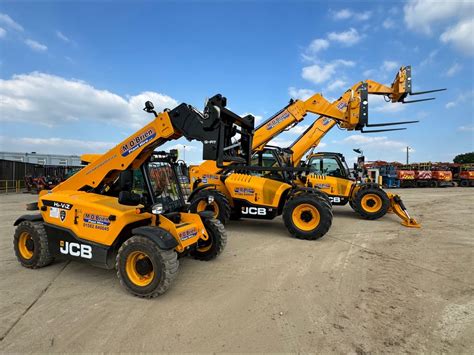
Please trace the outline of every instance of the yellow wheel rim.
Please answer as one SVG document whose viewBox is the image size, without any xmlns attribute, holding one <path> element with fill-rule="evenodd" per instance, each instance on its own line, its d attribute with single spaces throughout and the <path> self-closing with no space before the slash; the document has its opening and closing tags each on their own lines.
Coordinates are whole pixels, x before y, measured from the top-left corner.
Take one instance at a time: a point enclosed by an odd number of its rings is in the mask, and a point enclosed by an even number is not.
<svg viewBox="0 0 474 355">
<path fill-rule="evenodd" d="M 317 208 L 310 204 L 301 204 L 294 209 L 292 213 L 292 219 L 295 226 L 299 229 L 303 231 L 310 231 L 315 229 L 319 225 L 320 221 L 320 214 Z"/>
<path fill-rule="evenodd" d="M 196 210 L 197 208 L 197 212 L 207 211 L 211 211 L 214 213 L 213 217 L 216 218 L 218 217 L 219 213 L 219 209 L 218 205 L 214 200 L 213 202 L 209 204 L 206 200 L 200 200 L 198 204 Z"/>
<path fill-rule="evenodd" d="M 126 273 L 130 281 L 136 285 L 143 287 L 149 285 L 153 281 L 155 274 L 153 270 L 153 266 L 150 259 L 147 254 L 138 251 L 134 251 L 127 257 L 126 264 Z M 143 270 L 150 269 L 146 272 Z"/>
<path fill-rule="evenodd" d="M 375 194 L 368 194 L 362 197 L 361 204 L 362 208 L 367 212 L 372 213 L 378 212 L 381 209 L 382 205 L 382 201 L 381 197 Z"/>
<path fill-rule="evenodd" d="M 22 232 L 20 236 L 18 242 L 19 251 L 22 258 L 26 259 L 28 260 L 32 258 L 34 253 L 34 243 L 32 238 L 29 232 Z"/>
<path fill-rule="evenodd" d="M 209 244 L 207 245 L 201 246 L 203 247 L 198 247 L 195 249 L 199 252 L 204 253 L 210 250 L 212 246 L 213 242 L 212 244 L 212 241 L 210 237 L 207 242 L 209 242 Z"/>
</svg>

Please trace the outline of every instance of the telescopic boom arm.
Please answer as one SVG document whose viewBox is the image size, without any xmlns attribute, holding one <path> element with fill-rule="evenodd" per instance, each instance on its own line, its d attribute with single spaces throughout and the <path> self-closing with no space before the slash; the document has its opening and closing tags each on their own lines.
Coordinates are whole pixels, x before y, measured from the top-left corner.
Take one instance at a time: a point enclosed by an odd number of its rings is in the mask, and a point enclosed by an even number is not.
<svg viewBox="0 0 474 355">
<path fill-rule="evenodd" d="M 155 115 L 154 120 L 102 155 L 96 157 L 91 155 L 90 163 L 77 173 L 53 189 L 54 192 L 67 190 L 84 191 L 90 191 L 114 181 L 121 171 L 138 168 L 145 160 L 149 158 L 156 148 L 171 140 L 175 140 L 184 137 L 189 140 L 198 140 L 203 142 L 203 159 L 210 159 L 231 162 L 238 162 L 241 158 L 234 154 L 235 150 L 228 150 L 224 156 L 225 147 L 230 145 L 236 127 L 240 126 L 244 136 L 249 136 L 253 126 L 253 116 L 242 118 L 236 115 L 230 115 L 224 109 L 223 113 L 216 105 L 216 101 L 225 105 L 225 99 L 220 95 L 215 95 L 207 104 L 203 113 L 184 103 L 171 110 L 166 110 L 158 114 L 154 111 L 152 102 L 147 102 L 145 110 Z"/>
<path fill-rule="evenodd" d="M 367 88 L 367 94 L 382 95 L 387 97 L 387 102 L 411 103 L 432 100 L 435 98 L 431 98 L 409 101 L 405 101 L 406 97 L 410 95 L 416 95 L 446 90 L 444 89 L 430 90 L 416 93 L 412 93 L 411 88 L 412 79 L 411 78 L 411 66 L 401 67 L 390 88 L 389 87 L 372 80 L 365 81 Z M 321 115 L 297 138 L 289 148 L 294 152 L 292 156 L 294 166 L 298 165 L 305 154 L 311 149 L 317 147 L 324 136 L 338 123 L 341 127 L 349 130 L 353 129 L 353 125 L 348 125 L 344 122 L 340 123 L 335 120 Z M 364 131 L 363 127 L 382 127 L 403 124 L 415 123 L 419 121 L 389 122 L 391 123 L 370 124 L 367 122 L 362 121 L 355 127 L 360 127 L 361 133 L 371 133 L 387 131 L 403 130 L 407 128 L 393 128 L 376 130 Z M 332 104 L 338 107 L 344 107 L 352 96 L 352 92 L 357 91 L 360 86 L 365 83 L 361 82 L 356 84 L 348 90 L 337 100 Z"/>
</svg>

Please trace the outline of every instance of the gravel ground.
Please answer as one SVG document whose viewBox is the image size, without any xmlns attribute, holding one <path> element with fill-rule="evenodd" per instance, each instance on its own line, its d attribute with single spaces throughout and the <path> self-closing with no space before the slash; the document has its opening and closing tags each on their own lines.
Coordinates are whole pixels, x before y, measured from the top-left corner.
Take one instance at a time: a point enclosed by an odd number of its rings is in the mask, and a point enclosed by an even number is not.
<svg viewBox="0 0 474 355">
<path fill-rule="evenodd" d="M 474 213 L 474 189 L 468 188 L 398 190 L 410 211 L 423 225 L 423 229 L 409 229 L 401 226 L 396 215 L 388 215 L 377 221 L 360 220 L 349 207 L 335 207 L 333 226 L 325 237 L 317 241 L 301 241 L 289 237 L 281 220 L 232 222 L 227 226 L 229 241 L 225 252 L 215 261 L 201 262 L 187 258 L 181 259 L 179 275 L 169 292 L 157 299 L 145 300 L 133 297 L 121 288 L 114 272 L 74 262 L 59 262 L 39 270 L 23 269 L 16 260 L 12 249 L 13 221 L 23 213 L 24 203 L 35 201 L 35 195 L 0 195 L 0 293 L 0 351 L 7 352 L 263 352 L 317 352 L 321 353 L 416 352 L 474 353 Z"/>
</svg>

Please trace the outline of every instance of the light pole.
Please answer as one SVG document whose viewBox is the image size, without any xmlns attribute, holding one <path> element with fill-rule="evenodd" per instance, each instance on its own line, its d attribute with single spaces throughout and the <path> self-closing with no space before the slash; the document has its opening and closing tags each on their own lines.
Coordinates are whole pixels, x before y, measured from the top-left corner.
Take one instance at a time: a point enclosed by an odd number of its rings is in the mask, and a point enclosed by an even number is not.
<svg viewBox="0 0 474 355">
<path fill-rule="evenodd" d="M 186 161 L 185 152 L 186 154 L 186 145 L 183 145 L 183 160 Z"/>
<path fill-rule="evenodd" d="M 406 148 L 406 163 L 408 166 L 409 162 L 409 150 L 412 148 L 408 146 Z"/>
</svg>

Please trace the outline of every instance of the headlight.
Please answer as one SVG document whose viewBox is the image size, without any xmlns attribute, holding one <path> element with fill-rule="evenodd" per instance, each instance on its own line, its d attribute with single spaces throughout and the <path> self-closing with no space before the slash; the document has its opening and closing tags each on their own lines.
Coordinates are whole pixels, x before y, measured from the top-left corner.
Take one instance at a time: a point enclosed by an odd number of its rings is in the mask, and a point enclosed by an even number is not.
<svg viewBox="0 0 474 355">
<path fill-rule="evenodd" d="M 209 195 L 207 198 L 208 205 L 209 204 L 210 204 L 214 202 L 214 197 L 213 195 Z"/>
<path fill-rule="evenodd" d="M 160 203 L 158 203 L 152 206 L 152 213 L 158 215 L 162 213 L 163 211 L 163 205 Z"/>
</svg>

